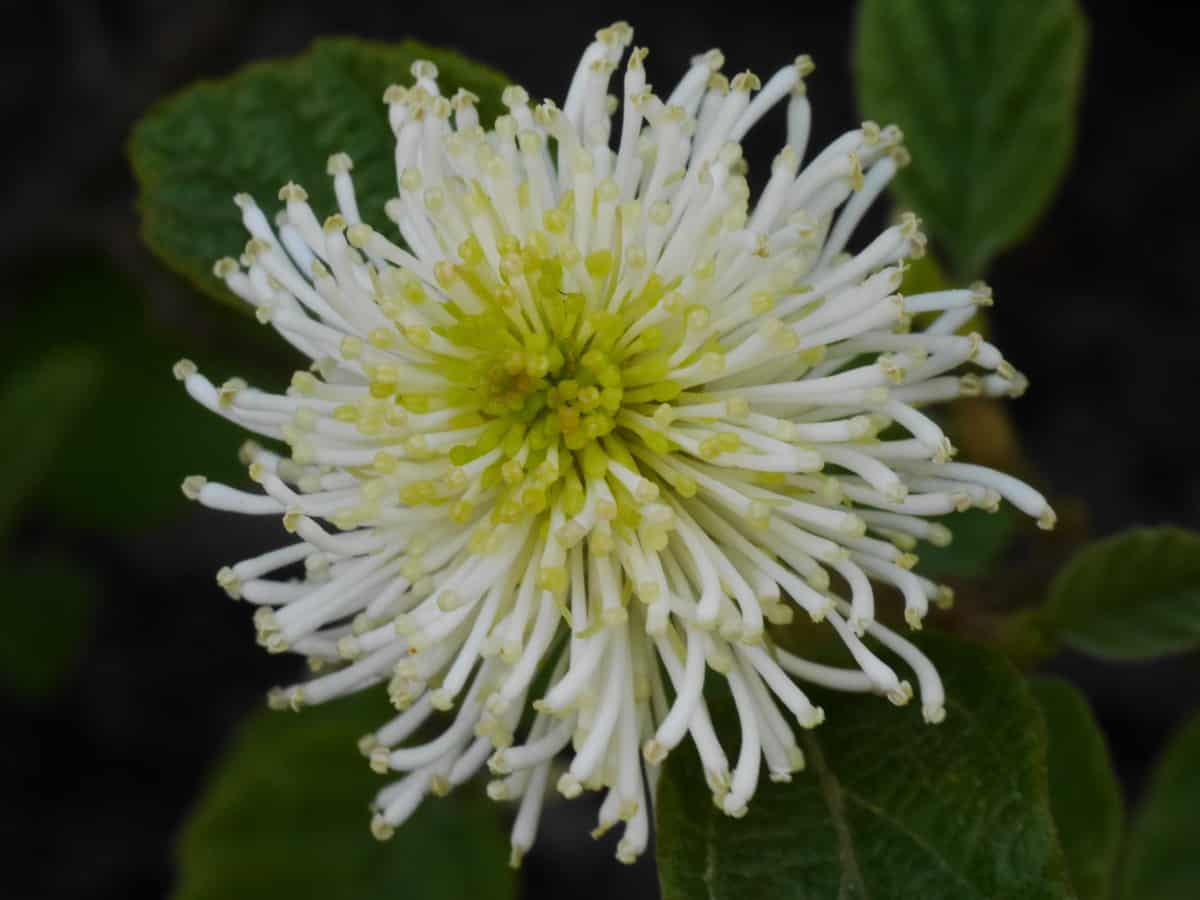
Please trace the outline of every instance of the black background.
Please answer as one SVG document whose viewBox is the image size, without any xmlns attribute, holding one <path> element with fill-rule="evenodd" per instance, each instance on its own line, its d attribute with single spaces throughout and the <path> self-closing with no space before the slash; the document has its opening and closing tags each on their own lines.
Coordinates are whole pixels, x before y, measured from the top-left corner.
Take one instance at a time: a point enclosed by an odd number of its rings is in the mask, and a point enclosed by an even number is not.
<svg viewBox="0 0 1200 900">
<path fill-rule="evenodd" d="M 122 150 L 131 125 L 150 102 L 199 77 L 223 74 L 252 59 L 297 53 L 319 34 L 354 34 L 383 40 L 412 35 L 487 60 L 538 95 L 560 96 L 593 29 L 621 16 L 634 23 L 637 43 L 651 47 L 650 78 L 663 86 L 681 74 L 693 52 L 720 45 L 733 72 L 749 66 L 764 75 L 805 51 L 819 63 L 811 82 L 817 146 L 856 123 L 849 72 L 851 3 L 793 3 L 786 14 L 762 4 L 724 4 L 710 10 L 558 5 L 536 10 L 499 2 L 477 11 L 461 3 L 399 4 L 347 0 L 291 6 L 265 3 L 79 2 L 6 5 L 1 65 L 0 279 L 5 315 L 28 298 L 33 281 L 71 252 L 94 251 L 110 258 L 148 291 L 153 316 L 177 321 L 199 300 L 159 266 L 138 241 L 133 184 Z M 999 259 L 989 276 L 998 300 L 993 319 L 996 341 L 1033 382 L 1029 394 L 1012 408 L 1026 451 L 1056 495 L 1083 498 L 1097 536 L 1139 523 L 1171 522 L 1200 527 L 1200 376 L 1196 182 L 1200 153 L 1200 63 L 1184 7 L 1145 2 L 1089 6 L 1091 43 L 1077 154 L 1060 196 L 1028 242 Z M 216 568 L 264 542 L 258 525 L 196 512 L 153 534 L 58 534 L 102 573 L 106 596 L 82 664 L 63 690 L 40 706 L 0 699 L 0 847 L 8 858 L 0 893 L 17 898 L 153 898 L 172 886 L 172 839 L 233 727 L 290 666 L 255 647 L 245 610 L 225 601 L 211 579 Z M 1103 665 L 1064 655 L 1050 665 L 1071 675 L 1093 698 L 1131 800 L 1171 728 L 1196 704 L 1200 663 L 1194 656 L 1148 665 Z M 651 864 L 624 869 L 584 837 L 592 811 L 577 803 L 550 811 L 522 876 L 529 898 L 568 888 L 575 897 L 655 896 Z M 17 549 L 55 530 L 57 524 L 35 511 L 17 538 Z M 761 165 L 775 147 L 751 143 L 747 154 Z"/>
</svg>

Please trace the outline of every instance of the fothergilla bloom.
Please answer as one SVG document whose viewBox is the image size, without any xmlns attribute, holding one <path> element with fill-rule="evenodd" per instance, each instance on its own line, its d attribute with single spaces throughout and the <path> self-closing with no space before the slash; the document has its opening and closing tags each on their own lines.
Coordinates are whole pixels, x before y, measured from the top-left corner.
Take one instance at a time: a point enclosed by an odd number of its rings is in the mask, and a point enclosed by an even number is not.
<svg viewBox="0 0 1200 900">
<path fill-rule="evenodd" d="M 561 107 L 510 86 L 502 96 L 507 112 L 485 131 L 470 92 L 442 95 L 434 63 L 412 65 L 413 84 L 385 92 L 399 191 L 385 206 L 391 224 L 362 222 L 346 154 L 328 160 L 339 209 L 322 222 L 298 184 L 284 185 L 273 222 L 248 195 L 235 198 L 250 238 L 242 256 L 215 264 L 223 283 L 313 363 L 279 395 L 232 380 L 218 387 L 183 360 L 175 373 L 203 406 L 270 440 L 242 449 L 256 492 L 188 477 L 183 491 L 209 508 L 282 517 L 290 539 L 279 548 L 220 570 L 220 585 L 253 605 L 261 644 L 309 657 L 314 677 L 271 693 L 273 706 L 299 708 L 362 690 L 386 690 L 398 713 L 360 743 L 379 773 L 404 773 L 377 794 L 372 831 L 384 839 L 430 794 L 441 795 L 488 767 L 492 797 L 519 800 L 512 836 L 514 864 L 531 844 L 554 767 L 560 792 L 604 791 L 597 832 L 624 823 L 617 857 L 632 861 L 648 844 L 650 791 L 668 752 L 698 753 L 717 805 L 733 817 L 745 813 L 761 774 L 783 781 L 805 765 L 794 732 L 824 719 L 802 686 L 875 693 L 903 705 L 916 693 L 928 723 L 944 718 L 944 689 L 928 657 L 876 617 L 877 588 L 892 588 L 912 629 L 950 592 L 921 575 L 913 549 L 952 538 L 934 516 L 1008 501 L 1049 528 L 1055 515 L 1041 495 L 1013 477 L 963 462 L 926 407 L 964 396 L 1020 395 L 1026 382 L 988 341 L 958 332 L 991 296 L 985 287 L 901 296 L 906 261 L 922 255 L 924 237 L 911 214 L 849 251 L 856 226 L 907 158 L 899 129 L 865 122 L 804 162 L 810 127 L 806 56 L 761 83 L 750 71 L 726 78 L 720 51 L 703 53 L 665 96 L 646 84 L 646 49 L 628 51 L 618 100 L 607 93 L 633 35 L 623 22 L 600 31 L 585 51 Z M 786 107 L 786 141 L 753 204 L 739 142 L 771 109 Z M 847 652 L 840 668 L 787 652 L 771 634 L 800 615 L 795 627 L 830 628 Z M 734 733 L 717 734 L 704 692 L 716 679 L 725 681 L 737 712 Z"/>
</svg>

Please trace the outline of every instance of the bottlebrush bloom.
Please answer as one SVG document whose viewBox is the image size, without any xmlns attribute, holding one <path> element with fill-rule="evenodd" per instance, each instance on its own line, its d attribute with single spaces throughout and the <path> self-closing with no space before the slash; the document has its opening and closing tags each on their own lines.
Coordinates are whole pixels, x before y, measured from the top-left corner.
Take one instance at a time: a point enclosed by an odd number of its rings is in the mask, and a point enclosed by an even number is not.
<svg viewBox="0 0 1200 900">
<path fill-rule="evenodd" d="M 981 336 L 955 333 L 990 296 L 985 287 L 900 296 L 905 260 L 921 256 L 925 239 L 910 214 L 851 254 L 845 249 L 861 218 L 907 157 L 897 128 L 864 123 L 803 164 L 811 119 L 803 81 L 812 64 L 803 56 L 763 83 L 748 71 L 727 80 L 720 51 L 700 55 L 664 99 L 646 83 L 644 48 L 629 52 L 619 104 L 607 91 L 633 33 L 623 23 L 601 30 L 584 52 L 562 108 L 509 86 L 493 129 L 482 128 L 471 93 L 441 94 L 435 64 L 416 62 L 413 85 L 385 92 L 400 193 L 385 206 L 392 225 L 379 230 L 360 218 L 348 156 L 328 160 L 339 209 L 322 223 L 298 184 L 284 186 L 274 224 L 248 195 L 235 198 L 250 239 L 240 260 L 221 259 L 216 274 L 312 363 L 281 396 L 233 380 L 217 387 L 184 360 L 175 372 L 202 405 L 291 451 L 246 444 L 243 454 L 259 493 L 189 477 L 183 491 L 209 508 L 282 517 L 290 542 L 218 573 L 226 591 L 255 605 L 259 640 L 268 650 L 307 655 L 316 677 L 272 692 L 273 706 L 300 708 L 364 689 L 386 690 L 399 713 L 360 743 L 376 771 L 406 773 L 378 794 L 372 831 L 384 839 L 431 793 L 441 795 L 488 765 L 492 797 L 520 800 L 512 835 L 514 864 L 531 844 L 554 765 L 561 794 L 603 789 L 597 833 L 624 822 L 618 857 L 628 863 L 647 847 L 649 795 L 663 759 L 689 737 L 719 807 L 734 817 L 745 813 L 765 762 L 770 779 L 787 780 L 805 764 L 793 731 L 823 721 L 801 683 L 910 701 L 914 675 L 925 720 L 943 719 L 943 688 L 933 665 L 914 645 L 877 620 L 875 584 L 898 588 L 910 628 L 950 592 L 914 571 L 916 543 L 946 544 L 951 534 L 928 517 L 1006 500 L 1051 528 L 1055 515 L 1039 493 L 1005 474 L 951 460 L 955 449 L 923 408 L 961 396 L 1021 394 L 1026 382 Z M 753 206 L 738 142 L 770 109 L 786 105 L 787 140 Z M 777 646 L 768 624 L 787 625 L 797 613 L 836 632 L 853 664 L 841 669 L 806 660 Z M 724 679 L 735 703 L 740 733 L 716 735 L 703 692 L 710 679 Z M 436 738 L 413 742 L 427 722 L 441 726 Z"/>
</svg>

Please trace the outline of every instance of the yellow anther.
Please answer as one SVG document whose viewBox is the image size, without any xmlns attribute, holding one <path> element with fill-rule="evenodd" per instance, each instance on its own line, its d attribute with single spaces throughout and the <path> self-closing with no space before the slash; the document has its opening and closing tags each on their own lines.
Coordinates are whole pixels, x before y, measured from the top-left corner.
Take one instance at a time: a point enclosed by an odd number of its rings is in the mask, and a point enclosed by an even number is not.
<svg viewBox="0 0 1200 900">
<path fill-rule="evenodd" d="M 750 304 L 752 312 L 757 315 L 764 315 L 772 310 L 776 302 L 776 297 L 774 293 L 767 291 L 760 291 L 753 294 L 750 299 Z"/>
<path fill-rule="evenodd" d="M 342 338 L 339 347 L 340 352 L 343 358 L 348 360 L 360 358 L 362 349 L 362 343 L 361 339 L 353 335 L 348 335 Z"/>
<path fill-rule="evenodd" d="M 328 157 L 326 169 L 327 174 L 332 176 L 341 173 L 350 172 L 353 168 L 353 162 L 350 156 L 343 152 L 335 153 Z"/>
<path fill-rule="evenodd" d="M 291 385 L 297 392 L 310 395 L 315 393 L 319 382 L 311 373 L 303 371 L 298 371 L 293 374 L 291 381 Z"/>
<path fill-rule="evenodd" d="M 565 233 L 569 224 L 567 216 L 563 211 L 557 208 L 553 208 L 545 212 L 543 219 L 543 224 L 546 230 L 553 234 L 560 235 Z"/>
<path fill-rule="evenodd" d="M 380 451 L 375 454 L 372 464 L 374 469 L 379 473 L 384 475 L 389 474 L 395 471 L 398 465 L 398 461 L 395 456 L 386 451 Z"/>
<path fill-rule="evenodd" d="M 379 349 L 388 349 L 395 346 L 396 339 L 396 335 L 395 331 L 389 328 L 379 327 L 372 330 L 368 335 L 368 341 L 375 347 Z"/>
<path fill-rule="evenodd" d="M 578 396 L 579 404 L 585 412 L 589 412 L 593 410 L 599 405 L 600 399 L 600 392 L 596 387 L 591 386 L 580 389 Z"/>
<path fill-rule="evenodd" d="M 736 91 L 753 92 L 761 89 L 761 79 L 751 71 L 747 70 L 733 77 L 730 83 L 731 88 Z"/>
<path fill-rule="evenodd" d="M 565 566 L 546 566 L 539 569 L 537 584 L 544 590 L 559 593 L 565 592 L 569 585 L 569 575 Z"/>
<path fill-rule="evenodd" d="M 224 257 L 214 262 L 213 273 L 218 278 L 224 279 L 238 271 L 239 267 L 237 261 L 230 257 Z"/>
<path fill-rule="evenodd" d="M 670 221 L 672 210 L 670 203 L 666 201 L 659 201 L 652 205 L 648 213 L 648 219 L 655 225 L 660 226 L 664 226 Z"/>
<path fill-rule="evenodd" d="M 453 264 L 446 260 L 442 260 L 434 265 L 434 274 L 439 286 L 444 289 L 448 289 L 454 284 L 458 277 L 458 275 Z"/>
<path fill-rule="evenodd" d="M 726 409 L 726 413 L 729 417 L 737 419 L 743 418 L 750 414 L 750 406 L 747 400 L 742 397 L 731 397 L 725 403 Z"/>
<path fill-rule="evenodd" d="M 399 185 L 403 191 L 414 192 L 420 190 L 423 185 L 423 179 L 421 173 L 415 168 L 409 167 L 404 170 L 399 179 Z"/>
</svg>

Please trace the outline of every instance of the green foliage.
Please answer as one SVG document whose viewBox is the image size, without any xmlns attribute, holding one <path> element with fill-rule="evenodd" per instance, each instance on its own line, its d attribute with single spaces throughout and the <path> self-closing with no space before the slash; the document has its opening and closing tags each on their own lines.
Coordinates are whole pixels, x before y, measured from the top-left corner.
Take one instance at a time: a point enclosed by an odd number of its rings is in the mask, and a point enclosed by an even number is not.
<svg viewBox="0 0 1200 900">
<path fill-rule="evenodd" d="M 411 83 L 410 66 L 418 58 L 436 62 L 442 89 L 450 95 L 460 86 L 478 95 L 481 120 L 489 124 L 502 109 L 498 98 L 507 81 L 500 73 L 449 51 L 408 40 L 394 46 L 342 38 L 318 41 L 302 56 L 252 65 L 223 80 L 198 83 L 154 106 L 135 128 L 128 149 L 139 184 L 144 240 L 166 263 L 208 293 L 226 300 L 234 299 L 210 270 L 218 258 L 238 255 L 248 239 L 231 198 L 238 192 L 250 193 L 268 213 L 277 207 L 277 191 L 290 180 L 303 185 L 318 216 L 338 211 L 325 162 L 335 152 L 347 152 L 355 162 L 353 174 L 363 218 L 381 228 L 387 222 L 383 204 L 397 193 L 393 139 L 381 95 L 391 83 Z"/>
<path fill-rule="evenodd" d="M 1069 683 L 1057 678 L 1039 677 L 1031 681 L 1030 688 L 1042 711 L 1048 733 L 1048 765 L 1051 808 L 1072 881 L 1080 900 L 1106 900 L 1110 897 L 1123 828 L 1123 805 L 1106 744 L 1085 697 Z"/>
<path fill-rule="evenodd" d="M 900 292 L 905 296 L 950 289 L 954 286 L 945 274 L 944 269 L 933 254 L 927 252 L 924 256 L 909 262 L 903 274 Z"/>
<path fill-rule="evenodd" d="M 940 517 L 939 521 L 952 531 L 953 542 L 944 548 L 923 542 L 916 551 L 920 556 L 919 570 L 923 575 L 936 579 L 951 576 L 983 575 L 1009 544 L 1015 533 L 1016 516 L 1010 505 L 1002 504 L 995 514 L 976 508 Z M 929 253 L 910 264 L 905 272 L 900 290 L 904 296 L 950 289 L 954 286 L 933 254 Z M 980 309 L 975 316 L 982 322 L 983 314 Z"/>
<path fill-rule="evenodd" d="M 175 900 L 215 900 L 233 897 L 277 898 L 320 897 L 366 900 L 394 898 L 505 900 L 513 895 L 513 879 L 507 866 L 508 842 L 499 824 L 499 808 L 486 799 L 478 786 L 466 785 L 445 799 L 429 798 L 389 842 L 379 843 L 370 835 L 368 803 L 384 782 L 371 772 L 355 747 L 358 738 L 395 714 L 379 689 L 298 714 L 265 711 L 250 717 L 184 829 L 179 848 L 180 875 Z"/>
<path fill-rule="evenodd" d="M 1200 717 L 1194 717 L 1170 743 L 1157 769 L 1142 808 L 1133 826 L 1123 872 L 1120 895 L 1121 900 L 1192 900 L 1200 895 L 1200 855 L 1197 851 L 1197 836 L 1200 832 Z"/>
<path fill-rule="evenodd" d="M 90 574 L 73 561 L 55 556 L 37 556 L 30 559 L 12 560 L 0 563 L 0 580 L 3 584 L 0 607 L 5 626 L 0 630 L 0 693 L 36 700 L 50 695 L 70 672 L 78 658 L 91 627 L 98 588 Z"/>
<path fill-rule="evenodd" d="M 867 117 L 900 125 L 916 163 L 896 179 L 897 197 L 922 215 L 933 238 L 943 248 L 957 276 L 967 279 L 979 276 L 996 254 L 1024 237 L 1047 206 L 1066 169 L 1074 140 L 1075 120 L 1085 56 L 1086 22 L 1075 0 L 1008 0 L 998 3 L 969 0 L 864 0 L 860 8 L 853 55 L 860 109 Z"/>
<path fill-rule="evenodd" d="M 93 391 L 102 370 L 102 362 L 95 353 L 83 348 L 47 349 L 45 354 L 23 365 L 14 366 L 11 374 L 0 386 L 0 417 L 12 439 L 6 440 L 5 463 L 0 469 L 0 538 L 11 529 L 26 503 L 53 466 Z"/>
<path fill-rule="evenodd" d="M 1015 532 L 1016 514 L 1009 505 L 1004 504 L 994 513 L 975 508 L 941 517 L 940 521 L 952 531 L 953 541 L 945 548 L 923 543 L 918 549 L 920 560 L 917 571 L 929 577 L 981 575 L 988 571 L 992 562 L 1002 553 Z"/>
<path fill-rule="evenodd" d="M 187 504 L 178 487 L 184 476 L 197 473 L 235 482 L 246 477 L 235 455 L 247 433 L 194 403 L 171 374 L 172 364 L 185 353 L 196 356 L 219 382 L 234 373 L 268 385 L 285 383 L 286 365 L 275 341 L 269 339 L 258 352 L 237 353 L 240 348 L 256 346 L 242 332 L 260 327 L 228 310 L 210 310 L 195 334 L 183 335 L 150 322 L 140 292 L 106 262 L 75 257 L 39 287 L 17 313 L 0 344 L 14 372 L 32 372 L 54 347 L 81 347 L 71 363 L 59 363 L 59 379 L 87 377 L 86 402 L 79 401 L 83 388 L 61 387 L 59 400 L 37 400 L 34 392 L 18 402 L 32 404 L 20 422 L 37 413 L 41 418 L 18 427 L 26 435 L 36 435 L 67 413 L 72 413 L 63 453 L 35 454 L 41 478 L 24 482 L 32 498 L 64 524 L 83 528 L 129 530 L 150 527 L 177 513 Z M 204 346 L 220 345 L 221 353 L 205 353 Z"/>
<path fill-rule="evenodd" d="M 1200 533 L 1172 527 L 1137 528 L 1086 546 L 1058 573 L 1051 587 L 1048 604 L 1035 614 L 1036 625 L 1046 634 L 1084 652 L 1112 659 L 1145 659 L 1200 647 Z"/>
<path fill-rule="evenodd" d="M 942 673 L 949 693 L 946 722 L 937 726 L 924 725 L 916 709 L 896 710 L 878 696 L 821 696 L 828 720 L 801 740 L 809 766 L 788 785 L 762 781 L 745 819 L 732 820 L 714 808 L 695 755 L 682 747 L 668 759 L 659 789 L 657 853 L 664 899 L 769 897 L 790 900 L 852 897 L 897 900 L 978 897 L 1071 898 L 1063 855 L 1057 843 L 1047 797 L 1044 733 L 1036 704 L 1018 675 L 1004 659 L 982 648 L 927 635 L 921 642 Z M 728 705 L 716 711 L 719 734 L 736 734 Z"/>
</svg>

